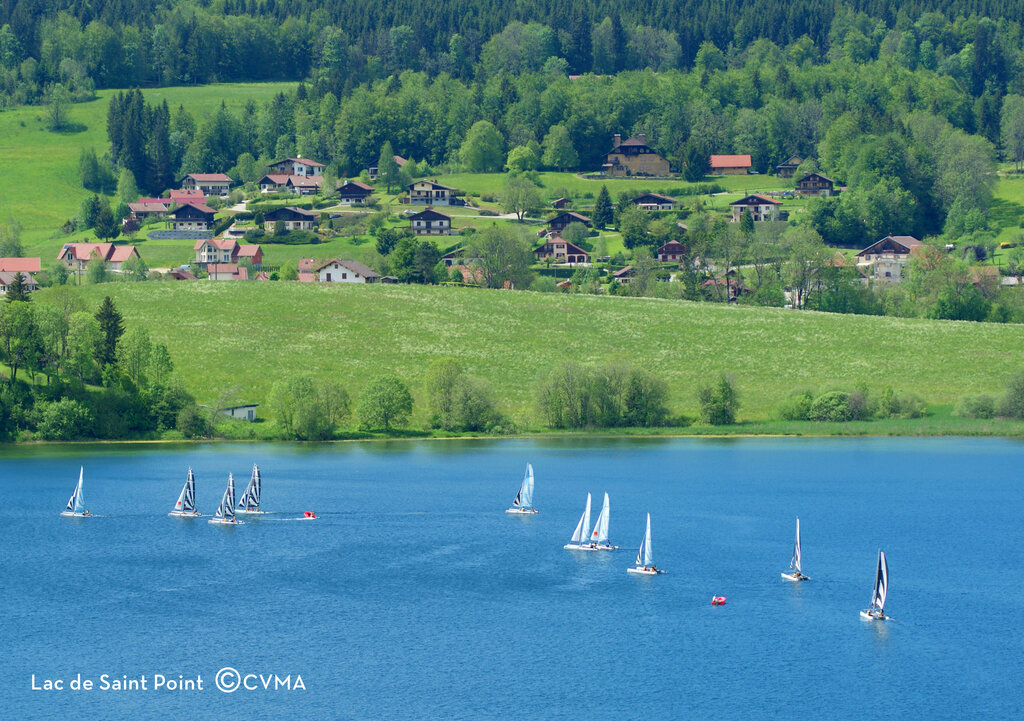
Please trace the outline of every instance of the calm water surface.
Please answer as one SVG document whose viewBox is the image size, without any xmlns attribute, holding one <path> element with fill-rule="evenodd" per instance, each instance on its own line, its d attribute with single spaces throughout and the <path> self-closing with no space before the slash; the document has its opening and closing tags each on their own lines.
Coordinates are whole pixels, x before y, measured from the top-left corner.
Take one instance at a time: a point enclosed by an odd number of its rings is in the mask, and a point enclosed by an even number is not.
<svg viewBox="0 0 1024 721">
<path fill-rule="evenodd" d="M 1024 444 L 1009 441 L 930 439 L 834 440 L 573 440 L 141 447 L 82 446 L 0 450 L 0 552 L 3 558 L 0 673 L 0 717 L 14 719 L 355 719 L 920 718 L 1024 718 Z M 277 512 L 234 529 L 167 518 L 190 464 L 196 471 L 199 510 L 212 514 L 232 470 L 240 493 L 254 461 L 262 466 L 264 508 Z M 71 678 L 202 676 L 204 691 L 32 691 L 31 678 Z M 624 547 L 616 553 L 574 554 L 563 550 L 591 491 L 598 509 L 602 492 L 611 493 L 611 541 Z M 247 674 L 301 675 L 305 690 L 217 691 L 213 676 L 226 665 Z M 870 600 L 877 549 L 885 549 L 890 563 L 889 624 L 865 624 L 857 614 Z M 669 573 L 653 579 L 628 575 L 650 511 L 656 562 Z M 536 469 L 535 518 L 505 516 L 528 460 Z M 80 521 L 59 518 L 82 463 L 85 467 L 85 498 L 96 518 Z M 785 583 L 796 514 L 802 521 L 806 585 Z M 294 521 L 305 510 L 316 510 L 320 521 Z M 729 597 L 724 608 L 709 605 L 713 594 Z"/>
</svg>

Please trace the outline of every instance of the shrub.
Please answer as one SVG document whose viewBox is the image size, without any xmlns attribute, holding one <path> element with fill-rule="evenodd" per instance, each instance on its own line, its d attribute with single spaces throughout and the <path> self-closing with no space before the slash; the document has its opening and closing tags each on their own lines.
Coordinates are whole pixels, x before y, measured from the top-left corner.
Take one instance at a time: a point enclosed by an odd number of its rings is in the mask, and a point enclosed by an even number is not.
<svg viewBox="0 0 1024 721">
<path fill-rule="evenodd" d="M 808 418 L 816 421 L 845 422 L 852 419 L 849 394 L 841 391 L 831 391 L 816 397 L 809 409 Z"/>
<path fill-rule="evenodd" d="M 1003 417 L 1018 419 L 1024 418 L 1024 373 L 1019 373 L 1012 378 L 1008 384 L 1006 392 L 999 405 L 999 415 Z"/>
<path fill-rule="evenodd" d="M 996 413 L 996 399 L 990 395 L 980 394 L 981 395 L 967 396 L 962 397 L 954 410 L 954 414 L 961 417 L 970 418 L 990 419 L 994 417 Z"/>
<path fill-rule="evenodd" d="M 804 391 L 793 394 L 780 403 L 776 410 L 776 415 L 779 420 L 788 421 L 805 421 L 809 419 L 810 411 L 814 398 L 811 391 Z"/>
<path fill-rule="evenodd" d="M 176 429 L 182 433 L 184 437 L 189 439 L 210 437 L 210 423 L 208 417 L 198 406 L 193 403 L 184 407 L 179 411 L 176 421 Z"/>
<path fill-rule="evenodd" d="M 736 413 L 739 407 L 738 395 L 732 380 L 724 374 L 712 385 L 703 387 L 698 390 L 697 397 L 700 408 L 700 414 L 703 422 L 710 425 L 727 425 L 735 423 Z"/>
<path fill-rule="evenodd" d="M 365 430 L 380 429 L 390 431 L 393 425 L 404 425 L 412 411 L 413 399 L 405 383 L 395 375 L 380 375 L 371 380 L 361 394 L 358 409 L 360 427 Z"/>
<path fill-rule="evenodd" d="M 63 398 L 56 401 L 38 403 L 37 407 L 39 418 L 37 429 L 38 435 L 45 440 L 74 440 L 84 437 L 89 433 L 92 423 L 92 414 L 86 406 L 75 400 L 68 398 Z"/>
<path fill-rule="evenodd" d="M 878 406 L 877 415 L 882 418 L 918 418 L 926 415 L 926 405 L 921 397 L 913 393 L 899 394 L 888 386 L 883 392 Z"/>
</svg>

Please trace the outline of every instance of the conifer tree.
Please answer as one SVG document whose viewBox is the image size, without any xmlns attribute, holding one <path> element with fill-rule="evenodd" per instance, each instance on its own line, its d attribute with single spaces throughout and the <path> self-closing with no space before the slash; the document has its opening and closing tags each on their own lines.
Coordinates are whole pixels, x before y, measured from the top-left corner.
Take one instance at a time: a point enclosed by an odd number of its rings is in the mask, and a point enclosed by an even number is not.
<svg viewBox="0 0 1024 721">
<path fill-rule="evenodd" d="M 609 193 L 606 186 L 603 185 L 596 200 L 594 209 L 592 215 L 592 221 L 597 228 L 604 228 L 611 224 L 613 217 L 613 212 Z"/>
<path fill-rule="evenodd" d="M 123 317 L 117 309 L 110 297 L 106 296 L 95 316 L 100 325 L 102 335 L 100 344 L 97 350 L 97 360 L 103 365 L 113 364 L 116 360 L 117 343 L 124 331 Z"/>
</svg>

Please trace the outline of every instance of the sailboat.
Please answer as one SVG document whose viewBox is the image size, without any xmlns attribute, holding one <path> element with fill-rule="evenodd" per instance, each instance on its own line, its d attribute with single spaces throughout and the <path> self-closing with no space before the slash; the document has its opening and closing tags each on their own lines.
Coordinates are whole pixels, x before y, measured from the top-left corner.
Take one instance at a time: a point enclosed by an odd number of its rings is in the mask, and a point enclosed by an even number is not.
<svg viewBox="0 0 1024 721">
<path fill-rule="evenodd" d="M 229 473 L 229 478 L 227 487 L 221 501 L 216 510 L 214 517 L 209 520 L 208 523 L 222 525 L 240 525 L 244 523 L 235 517 L 235 495 L 233 475 Z"/>
<path fill-rule="evenodd" d="M 802 573 L 801 560 L 801 548 L 800 521 L 798 517 L 796 520 L 796 533 L 794 545 L 793 554 L 789 568 L 789 572 L 781 572 L 781 578 L 795 582 L 811 580 Z"/>
<path fill-rule="evenodd" d="M 235 512 L 239 514 L 254 515 L 267 513 L 260 509 L 261 489 L 261 477 L 258 465 L 254 464 L 251 478 L 239 500 L 237 508 Z"/>
<path fill-rule="evenodd" d="M 589 533 L 590 527 L 591 504 L 592 500 L 588 492 L 585 509 L 576 527 L 569 543 L 564 546 L 564 549 L 571 550 L 583 550 L 586 546 L 586 539 Z"/>
<path fill-rule="evenodd" d="M 528 463 L 526 467 L 526 471 L 520 488 L 510 508 L 505 513 L 518 515 L 535 514 L 539 512 L 533 505 L 534 475 L 532 465 Z"/>
<path fill-rule="evenodd" d="M 568 544 L 564 547 L 575 550 L 590 551 L 604 551 L 617 550 L 619 546 L 612 546 L 608 540 L 609 516 L 609 496 L 605 492 L 602 508 L 593 529 L 587 539 L 587 521 L 589 521 L 590 499 L 589 493 L 587 508 L 577 528 L 583 535 L 578 545 Z M 576 532 L 573 537 L 575 540 Z"/>
<path fill-rule="evenodd" d="M 860 611 L 860 615 L 863 619 L 871 621 L 883 621 L 890 619 L 883 613 L 887 594 L 888 580 L 888 570 L 886 558 L 884 552 L 879 550 L 874 588 L 870 609 Z"/>
<path fill-rule="evenodd" d="M 195 481 L 192 468 L 189 468 L 187 478 L 174 508 L 168 515 L 172 517 L 189 518 L 194 518 L 203 515 L 195 509 Z"/>
<path fill-rule="evenodd" d="M 641 543 L 635 563 L 635 567 L 627 569 L 628 573 L 643 575 L 657 575 L 665 572 L 653 564 L 653 557 L 651 545 L 651 530 L 650 515 L 648 512 L 645 536 Z"/>
<path fill-rule="evenodd" d="M 85 507 L 82 490 L 84 467 L 80 467 L 80 475 L 76 486 L 67 504 L 66 508 L 61 514 L 62 517 L 88 517 L 92 514 Z"/>
</svg>

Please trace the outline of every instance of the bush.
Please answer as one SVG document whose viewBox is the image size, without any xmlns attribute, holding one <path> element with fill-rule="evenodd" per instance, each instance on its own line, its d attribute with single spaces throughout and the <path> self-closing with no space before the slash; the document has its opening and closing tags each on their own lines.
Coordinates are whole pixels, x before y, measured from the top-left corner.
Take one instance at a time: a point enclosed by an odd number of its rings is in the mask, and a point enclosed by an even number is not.
<svg viewBox="0 0 1024 721">
<path fill-rule="evenodd" d="M 776 415 L 779 420 L 788 421 L 805 421 L 809 419 L 810 411 L 814 398 L 811 391 L 803 391 L 792 395 L 780 403 L 776 410 Z"/>
<path fill-rule="evenodd" d="M 1024 373 L 1020 373 L 1013 377 L 1008 384 L 1006 392 L 999 405 L 999 415 L 1003 417 L 1018 419 L 1024 418 Z"/>
<path fill-rule="evenodd" d="M 995 398 L 989 395 L 981 394 L 980 395 L 968 396 L 962 397 L 954 410 L 954 415 L 967 418 L 991 419 L 996 415 L 996 402 Z"/>
<path fill-rule="evenodd" d="M 808 418 L 815 421 L 844 422 L 852 419 L 849 394 L 841 391 L 831 391 L 816 397 L 809 410 Z"/>
<path fill-rule="evenodd" d="M 379 429 L 390 431 L 393 425 L 404 425 L 412 411 L 413 399 L 405 383 L 395 375 L 380 375 L 371 380 L 363 391 L 359 400 L 358 413 L 361 427 L 365 430 Z"/>
<path fill-rule="evenodd" d="M 37 426 L 37 432 L 40 437 L 46 440 L 74 440 L 88 436 L 92 423 L 92 414 L 84 404 L 69 398 L 63 398 L 56 401 L 38 403 L 37 408 L 39 415 L 39 420 Z"/>
<path fill-rule="evenodd" d="M 736 413 L 739 407 L 738 395 L 732 380 L 723 374 L 714 385 L 702 387 L 697 391 L 697 398 L 700 408 L 700 414 L 703 422 L 710 425 L 727 425 L 735 423 Z"/>
<path fill-rule="evenodd" d="M 189 439 L 210 437 L 210 424 L 209 419 L 202 409 L 193 403 L 182 408 L 177 415 L 176 424 L 176 429 L 182 433 L 184 437 Z"/>
<path fill-rule="evenodd" d="M 548 426 L 553 428 L 622 427 L 649 427 L 663 425 L 669 415 L 667 405 L 668 389 L 664 381 L 643 370 L 629 366 L 587 367 L 568 361 L 540 380 L 535 404 Z"/>
<path fill-rule="evenodd" d="M 926 415 L 926 405 L 919 395 L 912 393 L 899 394 L 888 386 L 883 392 L 878 406 L 877 415 L 882 418 L 918 418 Z"/>
<path fill-rule="evenodd" d="M 270 393 L 270 404 L 288 438 L 298 440 L 326 440 L 332 438 L 337 425 L 349 412 L 349 397 L 344 389 L 330 382 L 316 382 L 307 375 L 276 382 Z"/>
</svg>

